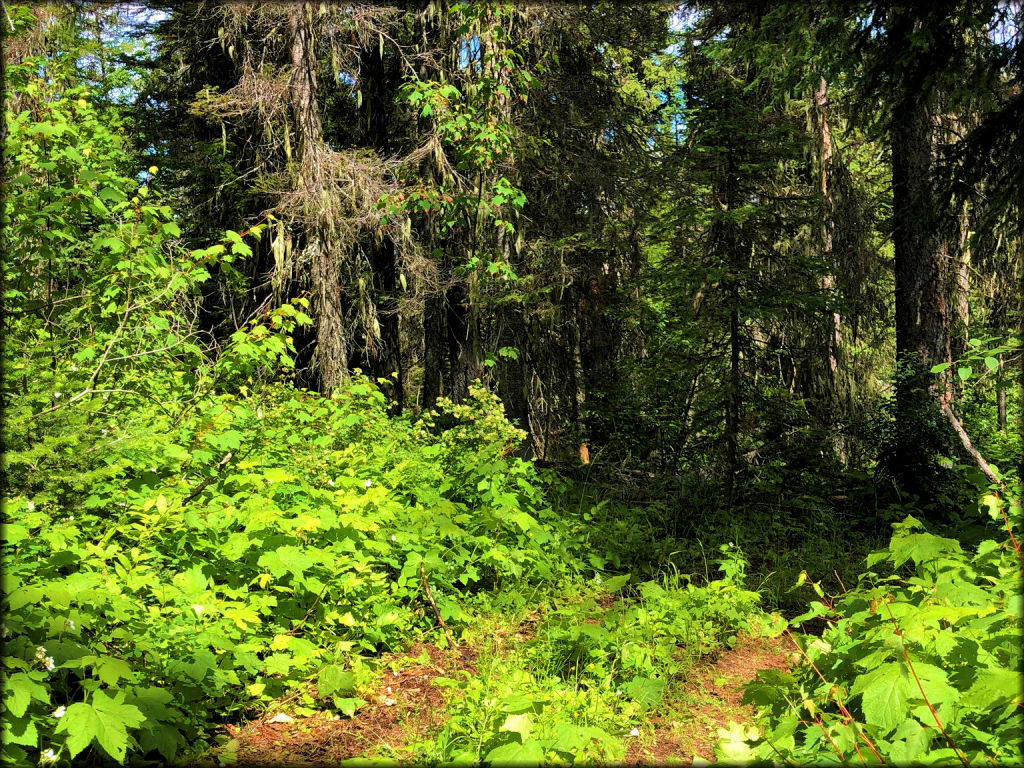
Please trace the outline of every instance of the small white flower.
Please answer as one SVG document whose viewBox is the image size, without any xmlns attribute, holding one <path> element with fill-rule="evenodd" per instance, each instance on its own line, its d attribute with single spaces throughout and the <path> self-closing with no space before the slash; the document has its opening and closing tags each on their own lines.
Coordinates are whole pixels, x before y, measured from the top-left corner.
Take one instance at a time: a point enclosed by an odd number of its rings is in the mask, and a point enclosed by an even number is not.
<svg viewBox="0 0 1024 768">
<path fill-rule="evenodd" d="M 70 369 L 73 372 L 77 371 L 77 367 L 75 364 L 71 364 Z"/>
<path fill-rule="evenodd" d="M 391 541 L 393 542 L 397 542 L 397 537 L 394 535 L 393 534 L 390 538 Z"/>
<path fill-rule="evenodd" d="M 56 762 L 57 756 L 52 748 L 48 748 L 41 753 L 39 763 L 41 765 L 48 765 Z"/>
<path fill-rule="evenodd" d="M 622 690 L 616 690 L 616 695 L 618 696 L 622 696 L 623 694 Z"/>
<path fill-rule="evenodd" d="M 47 650 L 43 646 L 39 646 L 36 650 L 35 655 L 38 660 L 42 661 L 46 658 L 47 654 Z"/>
<path fill-rule="evenodd" d="M 373 484 L 372 480 L 368 479 L 364 481 L 364 488 L 370 488 Z"/>
<path fill-rule="evenodd" d="M 395 705 L 397 701 L 393 698 L 388 697 L 390 698 L 385 699 L 384 704 L 386 706 L 390 707 Z"/>
<path fill-rule="evenodd" d="M 47 671 L 52 671 L 55 667 L 55 663 L 52 657 L 46 657 L 44 660 L 44 664 Z"/>
<path fill-rule="evenodd" d="M 262 409 L 258 409 L 257 414 L 257 418 L 261 420 L 262 418 L 263 420 L 263 414 Z"/>
<path fill-rule="evenodd" d="M 62 393 L 58 391 L 54 393 L 54 397 L 55 399 L 59 399 L 62 395 Z"/>
<path fill-rule="evenodd" d="M 388 694 L 392 694 L 393 692 L 393 691 L 391 686 L 387 686 L 386 691 Z"/>
<path fill-rule="evenodd" d="M 65 621 L 66 625 L 69 629 L 74 630 L 75 628 L 75 621 L 69 619 Z"/>
<path fill-rule="evenodd" d="M 635 727 L 630 731 L 629 735 L 633 737 L 636 737 L 640 735 L 639 729 Z"/>
<path fill-rule="evenodd" d="M 106 435 L 108 432 L 109 431 L 105 428 L 101 430 L 101 434 Z"/>
<path fill-rule="evenodd" d="M 27 506 L 28 511 L 32 511 L 35 509 L 35 505 L 32 501 L 28 501 L 26 506 Z"/>
<path fill-rule="evenodd" d="M 74 516 L 72 515 L 70 515 L 65 518 L 67 522 L 73 522 L 74 520 Z"/>
<path fill-rule="evenodd" d="M 198 616 L 202 614 L 204 609 L 202 605 L 198 604 L 192 604 L 191 607 L 196 614 Z"/>
<path fill-rule="evenodd" d="M 329 480 L 328 483 L 330 487 L 334 487 L 335 485 L 335 484 L 333 480 Z"/>
<path fill-rule="evenodd" d="M 66 712 L 66 706 L 62 705 L 52 712 L 52 717 L 59 719 L 63 717 Z"/>
</svg>

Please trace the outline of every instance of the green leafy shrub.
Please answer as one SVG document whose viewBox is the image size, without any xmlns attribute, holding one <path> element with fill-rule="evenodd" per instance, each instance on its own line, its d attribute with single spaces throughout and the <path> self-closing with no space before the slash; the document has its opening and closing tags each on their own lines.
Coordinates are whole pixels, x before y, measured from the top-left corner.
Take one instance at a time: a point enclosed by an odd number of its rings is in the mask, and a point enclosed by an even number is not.
<svg viewBox="0 0 1024 768">
<path fill-rule="evenodd" d="M 767 670 L 748 686 L 744 699 L 760 707 L 762 730 L 748 733 L 749 741 L 733 738 L 722 743 L 720 752 L 729 759 L 787 760 L 802 764 L 841 761 L 934 764 L 1020 764 L 1024 758 L 1021 682 L 1022 564 L 1019 544 L 1012 531 L 1020 522 L 1020 504 L 990 492 L 982 501 L 993 519 L 1010 533 L 1007 540 L 985 539 L 972 551 L 965 551 L 957 541 L 931 534 L 912 516 L 897 525 L 888 548 L 871 555 L 859 586 L 830 603 L 819 586 L 813 584 L 821 599 L 793 623 L 824 618 L 827 627 L 821 637 L 793 635 L 803 662 L 790 674 Z"/>
<path fill-rule="evenodd" d="M 436 436 L 386 414 L 386 398 L 367 379 L 357 379 L 331 399 L 271 384 L 254 393 L 209 395 L 177 426 L 153 439 L 159 418 L 147 428 L 142 414 L 135 414 L 132 435 L 111 432 L 95 445 L 107 467 L 78 500 L 44 491 L 7 499 L 5 599 L 7 640 L 4 659 L 8 688 L 19 692 L 5 710 L 7 755 L 16 763 L 43 747 L 69 758 L 93 744 L 118 761 L 131 749 L 173 757 L 182 745 L 202 740 L 215 720 L 319 680 L 321 696 L 351 711 L 354 693 L 335 679 L 350 667 L 355 654 L 400 646 L 411 633 L 436 626 L 421 583 L 425 578 L 444 620 L 456 626 L 467 619 L 459 594 L 503 582 L 552 579 L 565 569 L 545 548 L 556 535 L 530 465 L 517 459 L 464 460 L 468 452 L 447 433 Z M 480 395 L 461 410 L 481 422 L 495 423 L 493 400 Z"/>
</svg>

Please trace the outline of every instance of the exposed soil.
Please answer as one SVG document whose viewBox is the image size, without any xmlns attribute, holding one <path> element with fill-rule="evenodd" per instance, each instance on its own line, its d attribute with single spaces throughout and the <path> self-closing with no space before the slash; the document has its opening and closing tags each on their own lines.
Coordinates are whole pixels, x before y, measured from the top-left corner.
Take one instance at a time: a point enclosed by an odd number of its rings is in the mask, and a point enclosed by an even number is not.
<svg viewBox="0 0 1024 768">
<path fill-rule="evenodd" d="M 269 722 L 272 716 L 240 726 L 226 726 L 227 733 L 238 741 L 237 766 L 283 766 L 307 768 L 336 767 L 341 760 L 363 756 L 402 757 L 401 750 L 440 725 L 445 717 L 445 702 L 441 689 L 432 684 L 437 677 L 451 677 L 461 670 L 474 674 L 475 653 L 467 649 L 444 651 L 428 644 L 417 644 L 401 655 L 387 655 L 382 658 L 384 673 L 377 690 L 362 696 L 367 702 L 352 718 L 339 717 L 326 712 L 288 722 Z M 425 664 L 418 659 L 426 652 L 430 662 Z M 396 672 L 392 671 L 391 662 L 397 661 Z"/>
<path fill-rule="evenodd" d="M 362 697 L 368 701 L 351 719 L 324 712 L 287 722 L 269 722 L 272 716 L 240 726 L 225 726 L 229 735 L 238 741 L 237 766 L 279 766 L 291 768 L 335 768 L 340 761 L 355 757 L 378 757 L 409 760 L 408 747 L 442 725 L 446 717 L 443 691 L 432 683 L 438 677 L 452 677 L 462 670 L 474 675 L 475 652 L 465 648 L 446 652 L 432 645 L 418 644 L 404 654 L 383 656 L 381 668 L 385 670 L 376 690 Z M 678 702 L 674 712 L 653 716 L 641 737 L 628 740 L 625 765 L 689 765 L 695 756 L 713 762 L 718 729 L 727 727 L 730 721 L 745 723 L 753 720 L 753 707 L 741 705 L 742 685 L 764 669 L 789 670 L 788 649 L 783 638 L 761 639 L 741 636 L 736 648 L 722 652 L 695 665 L 684 685 L 671 696 Z M 517 643 L 533 635 L 538 616 L 529 616 L 514 636 Z M 425 653 L 430 662 L 426 663 L 419 658 Z"/>
<path fill-rule="evenodd" d="M 651 717 L 652 732 L 632 740 L 627 748 L 626 765 L 661 765 L 672 764 L 689 765 L 695 756 L 713 762 L 718 729 L 727 727 L 730 721 L 746 723 L 753 719 L 754 711 L 751 706 L 741 704 L 743 684 L 753 679 L 758 671 L 766 669 L 789 670 L 788 649 L 783 638 L 760 639 L 741 636 L 736 648 L 722 652 L 700 663 L 694 667 L 678 696 L 681 714 Z"/>
</svg>

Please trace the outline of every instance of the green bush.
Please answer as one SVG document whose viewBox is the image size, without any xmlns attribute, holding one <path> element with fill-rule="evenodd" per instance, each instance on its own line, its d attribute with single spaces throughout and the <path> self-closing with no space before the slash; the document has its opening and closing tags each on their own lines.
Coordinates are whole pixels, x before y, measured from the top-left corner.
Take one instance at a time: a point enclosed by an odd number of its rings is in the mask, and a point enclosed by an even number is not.
<svg viewBox="0 0 1024 768">
<path fill-rule="evenodd" d="M 804 764 L 839 761 L 932 764 L 1021 764 L 1024 760 L 1021 682 L 1022 558 L 1013 530 L 1020 522 L 1020 505 L 989 492 L 982 503 L 1008 536 L 983 541 L 972 551 L 965 551 L 957 541 L 931 534 L 913 516 L 896 525 L 889 547 L 868 557 L 866 573 L 857 588 L 830 602 L 815 583 L 820 599 L 794 625 L 817 617 L 827 624 L 822 636 L 792 635 L 802 661 L 792 674 L 764 671 L 746 689 L 745 700 L 760 707 L 762 730 L 739 731 L 721 743 L 719 753 L 730 759 L 784 760 Z"/>
<path fill-rule="evenodd" d="M 421 584 L 425 577 L 443 619 L 456 626 L 466 618 L 458 599 L 460 593 L 512 581 L 538 581 L 564 573 L 566 565 L 546 553 L 558 533 L 528 462 L 464 449 L 476 424 L 510 432 L 494 399 L 479 390 L 460 407 L 456 427 L 439 435 L 386 415 L 386 399 L 371 382 L 359 378 L 330 399 L 271 384 L 254 393 L 210 395 L 174 428 L 158 433 L 160 419 L 144 412 L 129 417 L 130 428 L 109 432 L 87 447 L 101 465 L 86 488 L 70 494 L 57 479 L 29 495 L 15 494 L 5 504 L 5 689 L 11 692 L 4 714 L 6 759 L 19 764 L 50 748 L 63 760 L 94 744 L 120 762 L 130 749 L 172 758 L 186 742 L 199 747 L 217 720 L 318 680 L 320 692 L 339 709 L 351 712 L 357 703 L 346 673 L 354 654 L 399 646 L 412 634 L 437 625 Z"/>
</svg>

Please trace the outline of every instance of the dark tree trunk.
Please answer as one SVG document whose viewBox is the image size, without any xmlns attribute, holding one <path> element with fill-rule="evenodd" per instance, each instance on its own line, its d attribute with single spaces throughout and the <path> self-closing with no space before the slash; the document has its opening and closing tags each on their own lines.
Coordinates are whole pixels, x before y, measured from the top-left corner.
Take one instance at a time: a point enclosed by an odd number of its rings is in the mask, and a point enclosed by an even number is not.
<svg viewBox="0 0 1024 768">
<path fill-rule="evenodd" d="M 740 374 L 740 351 L 738 297 L 738 292 L 734 283 L 730 298 L 733 305 L 729 313 L 730 339 L 730 365 L 729 392 L 726 407 L 727 470 L 726 495 L 730 504 L 734 498 L 734 486 L 738 455 L 738 438 L 739 420 L 742 401 Z"/>
<path fill-rule="evenodd" d="M 379 240 L 373 240 L 368 246 L 374 277 L 374 297 L 381 334 L 368 361 L 371 375 L 376 378 L 394 378 L 392 414 L 401 414 L 404 403 L 404 374 L 399 321 L 398 290 L 398 277 L 399 269 L 395 244 L 391 238 L 385 235 Z M 363 104 L 366 116 L 366 129 L 367 141 L 381 157 L 388 155 L 393 148 L 387 119 L 396 95 L 396 74 L 394 66 L 385 61 L 382 48 L 375 44 L 360 50 L 360 87 L 364 94 Z"/>
<path fill-rule="evenodd" d="M 372 373 L 375 377 L 390 378 L 394 380 L 392 414 L 401 414 L 404 402 L 404 375 L 399 322 L 398 291 L 398 269 L 394 242 L 387 236 L 379 243 L 374 243 L 371 255 L 376 291 L 376 306 L 380 328 L 380 338 L 376 355 L 370 359 Z"/>
<path fill-rule="evenodd" d="M 468 286 L 464 280 L 460 279 L 453 282 L 445 292 L 445 300 L 449 372 L 449 389 L 451 399 L 455 402 L 461 402 L 468 393 L 472 352 L 470 334 L 470 303 Z"/>
<path fill-rule="evenodd" d="M 442 395 L 442 386 L 445 352 L 445 319 L 443 295 L 431 294 L 424 301 L 424 374 L 421 407 L 425 410 L 433 408 L 438 397 Z"/>
<path fill-rule="evenodd" d="M 935 162 L 936 122 L 924 100 L 918 98 L 893 128 L 892 145 L 893 176 L 896 349 L 898 368 L 896 387 L 896 434 L 888 464 L 896 480 L 907 490 L 924 492 L 934 463 L 933 456 L 946 444 L 940 408 L 952 399 L 952 381 L 950 369 L 937 376 L 929 371 L 936 363 L 951 362 L 949 289 L 950 243 L 937 229 L 931 175 Z"/>
<path fill-rule="evenodd" d="M 1000 431 L 1006 431 L 1007 415 L 1006 384 L 1004 378 L 1003 355 L 999 355 L 997 359 L 998 363 L 996 388 L 997 392 L 997 426 Z"/>
</svg>

